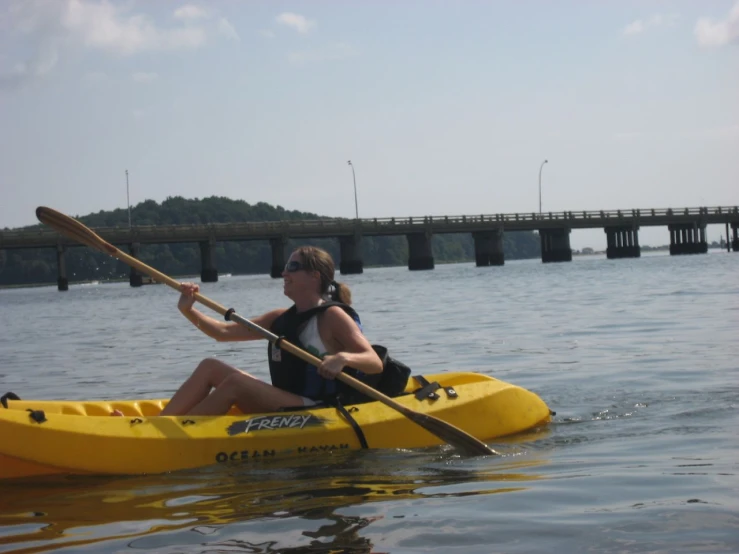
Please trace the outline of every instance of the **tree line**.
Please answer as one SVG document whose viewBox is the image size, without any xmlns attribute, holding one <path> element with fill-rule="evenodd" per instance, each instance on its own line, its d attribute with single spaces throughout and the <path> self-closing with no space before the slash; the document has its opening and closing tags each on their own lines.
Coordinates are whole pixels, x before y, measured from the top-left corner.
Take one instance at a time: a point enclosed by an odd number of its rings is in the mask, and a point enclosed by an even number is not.
<svg viewBox="0 0 739 554">
<path fill-rule="evenodd" d="M 252 205 L 244 201 L 215 196 L 201 199 L 188 199 L 178 196 L 168 198 L 160 204 L 150 199 L 131 207 L 132 225 L 172 225 L 320 219 L 331 219 L 311 213 L 291 210 L 261 202 Z M 52 283 L 57 279 L 56 251 L 50 249 L 0 250 L 0 285 L 14 285 Z M 218 242 L 216 248 L 216 267 L 220 273 L 243 274 L 269 273 L 272 259 L 269 241 Z M 128 266 L 108 256 L 85 247 L 67 249 L 65 256 L 67 275 L 70 282 L 79 281 L 125 279 L 129 273 Z M 201 269 L 200 250 L 197 243 L 141 245 L 139 257 L 144 262 L 169 275 L 198 275 Z M 404 236 L 362 237 L 362 253 L 365 267 L 407 265 L 408 245 Z M 474 260 L 474 243 L 470 233 L 436 235 L 432 237 L 432 251 L 436 263 L 470 262 Z M 507 260 L 540 257 L 539 236 L 532 232 L 514 232 L 504 234 L 504 253 Z M 128 209 L 117 209 L 75 217 L 89 227 L 127 227 L 129 219 Z M 339 245 L 336 239 L 301 239 L 288 241 L 288 248 L 309 244 L 325 248 L 339 263 Z M 25 228 L 39 228 L 40 224 Z"/>
</svg>

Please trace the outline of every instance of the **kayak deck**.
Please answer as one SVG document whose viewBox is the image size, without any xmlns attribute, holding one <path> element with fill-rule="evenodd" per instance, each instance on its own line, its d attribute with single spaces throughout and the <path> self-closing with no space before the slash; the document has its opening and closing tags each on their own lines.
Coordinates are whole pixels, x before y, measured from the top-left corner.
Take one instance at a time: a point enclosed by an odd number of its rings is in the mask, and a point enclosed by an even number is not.
<svg viewBox="0 0 739 554">
<path fill-rule="evenodd" d="M 274 459 L 361 448 L 361 443 L 354 428 L 334 406 L 261 414 L 244 414 L 235 408 L 223 416 L 158 416 L 167 400 L 155 399 L 120 401 L 73 401 L 9 400 L 7 409 L 0 408 L 0 479 L 58 473 L 132 474 L 159 473 L 218 464 Z M 436 400 L 426 397 L 419 399 L 412 393 L 421 387 L 412 377 L 405 394 L 393 399 L 416 412 L 439 418 L 482 440 L 488 440 L 525 431 L 547 423 L 550 418 L 549 408 L 535 393 L 485 375 L 470 373 L 425 374 L 429 382 L 439 384 Z M 347 407 L 370 448 L 420 448 L 442 444 L 441 440 L 395 410 L 379 402 L 370 402 Z M 122 411 L 123 417 L 110 416 L 114 410 Z"/>
</svg>

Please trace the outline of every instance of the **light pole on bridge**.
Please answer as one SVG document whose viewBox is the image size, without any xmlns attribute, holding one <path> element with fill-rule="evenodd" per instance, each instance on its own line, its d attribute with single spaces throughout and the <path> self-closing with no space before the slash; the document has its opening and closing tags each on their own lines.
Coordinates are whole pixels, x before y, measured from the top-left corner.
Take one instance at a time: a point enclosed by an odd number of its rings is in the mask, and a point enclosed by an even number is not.
<svg viewBox="0 0 739 554">
<path fill-rule="evenodd" d="M 131 215 L 130 199 L 129 192 L 129 186 L 128 171 L 127 169 L 125 170 L 126 180 L 127 196 L 128 212 L 128 216 L 129 228 L 133 227 L 132 226 Z"/>
<path fill-rule="evenodd" d="M 539 212 L 541 215 L 542 211 L 542 203 L 541 184 L 541 178 L 543 167 L 543 166 L 549 162 L 546 158 L 541 164 L 540 166 L 539 175 Z"/>
<path fill-rule="evenodd" d="M 355 216 L 357 220 L 359 219 L 358 212 L 357 190 L 356 185 L 356 179 L 354 167 L 351 160 L 348 160 L 348 165 L 351 166 L 352 170 L 354 187 L 355 207 Z"/>
</svg>

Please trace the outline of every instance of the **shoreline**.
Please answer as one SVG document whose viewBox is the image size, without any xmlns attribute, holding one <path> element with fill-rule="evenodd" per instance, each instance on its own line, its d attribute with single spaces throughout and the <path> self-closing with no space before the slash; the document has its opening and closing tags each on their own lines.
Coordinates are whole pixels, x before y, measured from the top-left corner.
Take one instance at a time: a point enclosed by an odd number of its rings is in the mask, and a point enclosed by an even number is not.
<svg viewBox="0 0 739 554">
<path fill-rule="evenodd" d="M 57 286 L 57 281 L 37 283 L 28 283 L 0 284 L 0 290 L 9 290 L 23 288 L 36 288 Z M 102 279 L 98 279 L 75 281 L 69 281 L 69 286 L 121 283 L 127 282 L 129 278 Z M 572 252 L 573 257 L 583 258 L 584 257 L 597 257 L 606 255 L 606 250 L 598 251 L 591 250 L 587 252 L 573 249 Z M 664 252 L 669 251 L 669 244 L 664 246 L 654 247 L 647 246 L 641 248 L 642 253 L 659 252 Z M 435 266 L 465 263 L 474 263 L 474 259 L 469 260 L 448 260 L 435 262 Z M 219 276 L 269 275 L 269 272 L 255 272 L 253 273 L 225 273 Z M 181 274 L 183 275 L 172 274 L 171 277 L 175 279 L 186 278 L 198 279 L 200 277 L 196 274 Z M 365 269 L 385 268 L 394 267 L 404 267 L 404 265 L 366 265 Z M 715 247 L 709 246 L 709 252 L 713 250 L 726 251 L 725 247 Z M 515 258 L 505 261 L 512 261 L 536 259 L 539 257 L 533 257 L 529 258 Z M 146 285 L 153 284 L 163 284 L 161 283 L 146 283 Z"/>
</svg>

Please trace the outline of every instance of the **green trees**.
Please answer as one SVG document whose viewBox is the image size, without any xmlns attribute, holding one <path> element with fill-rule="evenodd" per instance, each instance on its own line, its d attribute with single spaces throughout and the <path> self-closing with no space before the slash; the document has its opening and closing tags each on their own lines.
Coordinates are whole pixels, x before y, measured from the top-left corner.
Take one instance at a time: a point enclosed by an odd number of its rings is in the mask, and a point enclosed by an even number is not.
<svg viewBox="0 0 739 554">
<path fill-rule="evenodd" d="M 257 221 L 303 220 L 322 218 L 316 214 L 287 209 L 262 202 L 252 205 L 244 201 L 215 196 L 201 199 L 188 199 L 178 196 L 168 198 L 160 204 L 152 200 L 147 200 L 131 208 L 132 225 L 176 225 Z M 11 285 L 55 282 L 57 277 L 56 254 L 52 249 L 0 251 L 0 285 Z M 216 249 L 216 267 L 220 273 L 270 273 L 271 251 L 268 241 L 220 242 Z M 140 257 L 142 261 L 170 275 L 196 275 L 200 273 L 200 251 L 197 243 L 141 245 Z M 67 274 L 70 282 L 92 280 L 125 279 L 129 272 L 127 266 L 105 255 L 84 247 L 74 247 L 66 251 Z M 408 257 L 408 245 L 404 236 L 363 237 L 362 246 L 365 267 L 406 265 Z M 437 263 L 474 261 L 474 244 L 470 234 L 435 235 L 432 240 L 433 255 Z M 540 250 L 538 235 L 530 232 L 507 233 L 504 237 L 504 250 L 506 260 L 538 257 Z M 128 211 L 124 208 L 75 217 L 91 228 L 128 226 Z M 290 240 L 290 247 L 306 244 L 313 244 L 326 249 L 338 260 L 339 256 L 338 241 L 331 239 L 302 240 Z"/>
</svg>

